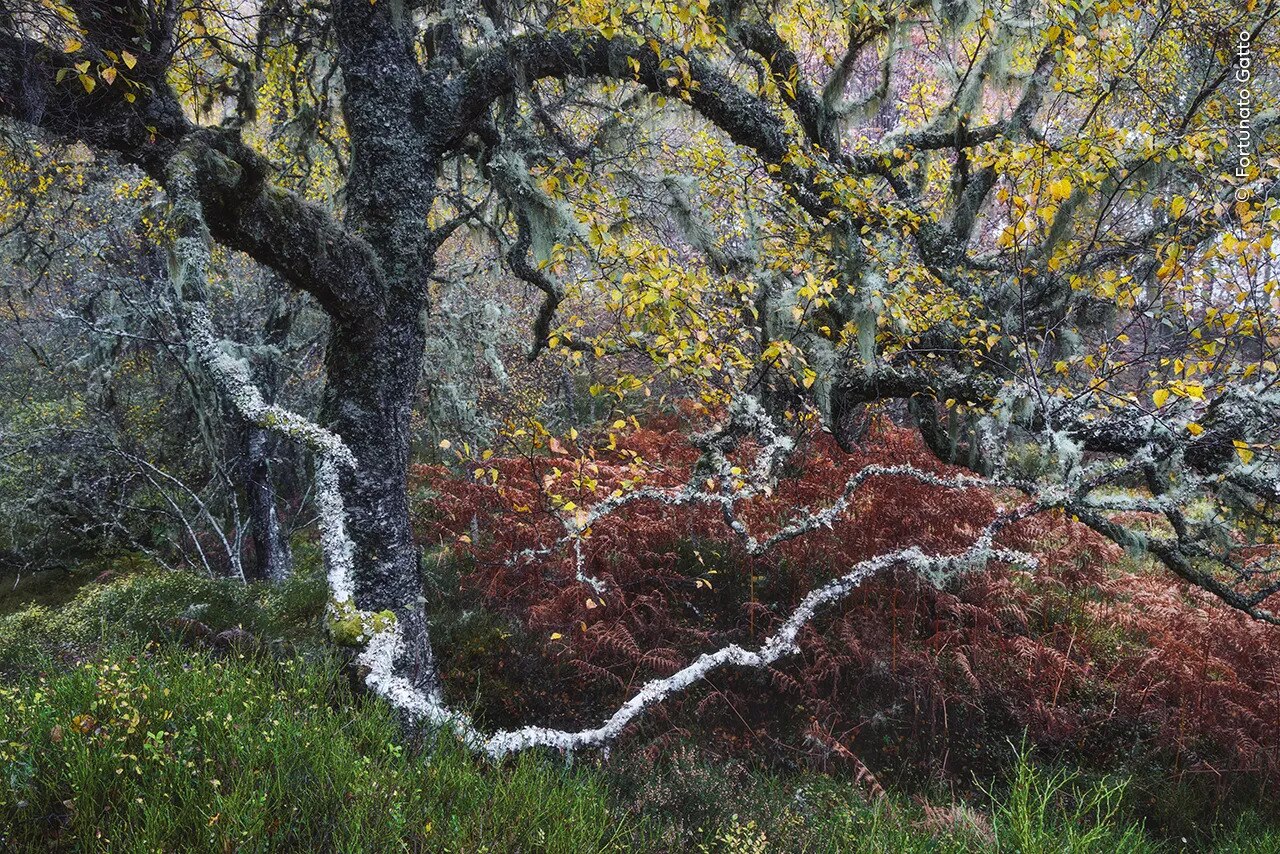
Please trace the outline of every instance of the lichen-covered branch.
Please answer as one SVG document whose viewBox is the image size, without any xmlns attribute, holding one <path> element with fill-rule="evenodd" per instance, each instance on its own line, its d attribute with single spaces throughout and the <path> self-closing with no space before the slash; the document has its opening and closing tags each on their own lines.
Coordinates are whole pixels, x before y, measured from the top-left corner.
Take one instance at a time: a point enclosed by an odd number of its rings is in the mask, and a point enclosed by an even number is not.
<svg viewBox="0 0 1280 854">
<path fill-rule="evenodd" d="M 932 486 L 950 489 L 997 487 L 999 482 L 972 475 L 943 476 L 909 465 L 867 466 L 850 477 L 839 496 L 832 503 L 820 509 L 801 508 L 786 525 L 761 540 L 754 535 L 738 513 L 738 504 L 771 491 L 777 485 L 779 469 L 794 449 L 794 440 L 781 432 L 757 399 L 748 395 L 735 400 L 727 420 L 694 440 L 704 453 L 685 484 L 676 488 L 645 488 L 610 496 L 575 514 L 557 516 L 566 534 L 545 547 L 524 550 L 510 557 L 509 564 L 545 557 L 573 543 L 577 580 L 603 593 L 607 585 L 586 572 L 582 544 L 592 526 L 628 505 L 649 502 L 675 507 L 701 504 L 719 507 L 727 526 L 743 544 L 748 556 L 759 557 L 782 543 L 823 527 L 829 527 L 847 510 L 855 492 L 872 477 L 908 477 Z M 754 460 L 748 471 L 742 471 L 726 454 L 746 435 L 753 435 L 759 444 Z"/>
<path fill-rule="evenodd" d="M 969 548 L 949 555 L 930 555 L 913 546 L 860 562 L 844 574 L 811 591 L 774 633 L 753 651 L 734 644 L 702 655 L 669 677 L 650 680 L 597 727 L 573 731 L 534 726 L 483 735 L 466 716 L 449 709 L 439 699 L 414 690 L 409 681 L 396 675 L 393 664 L 400 652 L 398 632 L 386 632 L 371 641 L 360 661 L 371 669 L 367 681 L 378 693 L 422 723 L 452 728 L 470 747 L 495 759 L 531 748 L 550 748 L 567 752 L 604 746 L 618 739 L 630 725 L 652 707 L 682 693 L 712 673 L 725 667 L 762 668 L 798 651 L 799 633 L 823 610 L 837 604 L 868 579 L 892 567 L 904 567 L 936 583 L 954 575 L 982 567 L 993 558 L 1035 567 L 1033 556 L 993 546 L 994 538 L 1002 527 L 1041 509 L 1034 504 L 1003 514 L 984 529 Z"/>
<path fill-rule="evenodd" d="M 348 602 L 353 596 L 354 547 L 346 531 L 344 510 L 338 475 L 340 469 L 355 467 L 354 457 L 339 436 L 278 405 L 268 404 L 255 384 L 245 361 L 231 356 L 216 333 L 206 299 L 210 261 L 210 237 L 197 191 L 198 173 L 185 151 L 171 159 L 167 180 L 170 202 L 168 225 L 173 235 L 169 245 L 169 274 L 179 298 L 180 318 L 186 329 L 191 349 L 238 414 L 251 423 L 274 431 L 308 447 L 316 457 L 316 489 L 323 549 L 331 591 L 336 603 Z"/>
</svg>

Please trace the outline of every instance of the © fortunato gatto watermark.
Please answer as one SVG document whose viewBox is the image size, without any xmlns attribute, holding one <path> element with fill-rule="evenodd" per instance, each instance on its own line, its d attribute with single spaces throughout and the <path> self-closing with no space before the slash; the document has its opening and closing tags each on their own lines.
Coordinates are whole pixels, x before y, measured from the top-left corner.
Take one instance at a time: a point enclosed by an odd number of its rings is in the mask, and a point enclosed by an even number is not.
<svg viewBox="0 0 1280 854">
<path fill-rule="evenodd" d="M 1241 179 L 1247 178 L 1254 161 L 1251 117 L 1253 113 L 1253 94 L 1250 84 L 1252 76 L 1252 34 L 1243 29 L 1238 35 L 1234 49 L 1235 55 L 1234 79 L 1237 85 L 1236 114 L 1236 123 L 1233 129 L 1235 145 L 1235 177 Z M 1237 201 L 1247 201 L 1251 195 L 1248 187 L 1236 188 L 1235 194 Z"/>
</svg>

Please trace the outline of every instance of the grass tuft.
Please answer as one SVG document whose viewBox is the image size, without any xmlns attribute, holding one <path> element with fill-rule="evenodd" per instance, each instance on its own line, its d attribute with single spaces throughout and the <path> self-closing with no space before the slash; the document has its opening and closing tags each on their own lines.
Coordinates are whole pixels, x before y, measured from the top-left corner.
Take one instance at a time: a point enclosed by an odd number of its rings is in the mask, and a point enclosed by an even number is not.
<svg viewBox="0 0 1280 854">
<path fill-rule="evenodd" d="M 150 643 L 137 655 L 110 649 L 68 671 L 25 676 L 0 691 L 0 848 L 7 850 L 301 850 L 386 851 L 404 848 L 450 851 L 596 851 L 609 849 L 627 827 L 610 816 L 604 789 L 588 775 L 527 756 L 497 769 L 472 758 L 447 737 L 406 748 L 394 715 L 384 704 L 352 698 L 334 660 L 219 658 L 167 644 Z"/>
</svg>

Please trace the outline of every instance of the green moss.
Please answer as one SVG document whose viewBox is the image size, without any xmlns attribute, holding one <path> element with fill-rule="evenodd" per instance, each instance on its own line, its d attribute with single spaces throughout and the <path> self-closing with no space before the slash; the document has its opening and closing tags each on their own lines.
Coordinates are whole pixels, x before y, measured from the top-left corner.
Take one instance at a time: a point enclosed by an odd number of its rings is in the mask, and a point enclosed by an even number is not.
<svg viewBox="0 0 1280 854">
<path fill-rule="evenodd" d="M 284 640 L 294 644 L 315 645 L 326 643 L 320 621 L 328 596 L 322 572 L 317 567 L 303 563 L 293 577 L 279 586 L 258 585 L 246 586 L 234 579 L 213 579 L 193 573 L 146 569 L 102 583 L 88 582 L 68 600 L 50 608 L 35 603 L 0 617 L 0 671 L 25 666 L 37 653 L 84 653 L 98 646 L 121 641 L 169 640 L 182 635 L 181 621 L 197 620 L 216 632 L 240 626 L 263 640 Z"/>
<path fill-rule="evenodd" d="M 348 601 L 340 602 L 331 599 L 328 625 L 329 633 L 334 642 L 341 646 L 359 646 L 375 635 L 393 628 L 396 623 L 396 616 L 391 610 L 385 610 L 374 613 L 361 611 Z"/>
</svg>

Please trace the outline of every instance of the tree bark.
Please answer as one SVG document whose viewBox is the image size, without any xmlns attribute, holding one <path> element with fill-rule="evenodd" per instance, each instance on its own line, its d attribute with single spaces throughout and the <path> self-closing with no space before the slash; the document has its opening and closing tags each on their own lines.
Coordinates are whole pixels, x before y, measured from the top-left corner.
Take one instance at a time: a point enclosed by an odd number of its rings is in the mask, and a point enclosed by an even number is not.
<svg viewBox="0 0 1280 854">
<path fill-rule="evenodd" d="M 292 555 L 288 537 L 280 520 L 275 482 L 271 468 L 269 455 L 270 435 L 267 429 L 251 424 L 246 427 L 245 443 L 246 447 L 247 478 L 251 534 L 254 547 L 254 561 L 249 565 L 250 580 L 265 581 L 276 584 L 285 580 L 292 572 Z"/>
<path fill-rule="evenodd" d="M 412 535 L 407 492 L 411 409 L 416 396 L 425 348 L 423 314 L 427 306 L 431 255 L 427 220 L 434 201 L 437 155 L 431 143 L 433 107 L 415 53 L 407 13 L 400 0 L 375 5 L 362 0 L 342 0 L 334 5 L 339 60 L 345 88 L 342 110 L 351 140 L 351 158 L 347 186 L 346 226 L 373 248 L 382 279 L 381 312 L 333 316 L 328 354 L 324 415 L 327 426 L 339 435 L 355 457 L 354 471 L 343 472 L 341 483 L 349 533 L 354 545 L 354 591 L 356 604 L 364 611 L 394 611 L 405 641 L 396 669 L 421 689 L 436 691 L 436 680 L 424 609 L 419 552 Z"/>
<path fill-rule="evenodd" d="M 424 332 L 418 310 L 407 310 L 372 328 L 364 324 L 334 324 L 327 356 L 328 382 L 324 407 L 325 421 L 355 455 L 355 470 L 342 475 L 342 488 L 348 530 L 355 547 L 355 598 L 359 607 L 367 611 L 391 610 L 403 627 L 410 660 L 400 662 L 399 669 L 421 687 L 435 687 L 435 678 L 422 594 L 419 550 L 413 539 L 407 485 L 410 444 L 410 417 L 424 350 Z"/>
</svg>

